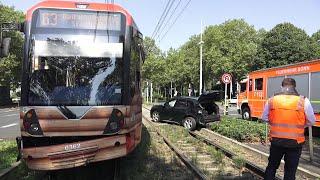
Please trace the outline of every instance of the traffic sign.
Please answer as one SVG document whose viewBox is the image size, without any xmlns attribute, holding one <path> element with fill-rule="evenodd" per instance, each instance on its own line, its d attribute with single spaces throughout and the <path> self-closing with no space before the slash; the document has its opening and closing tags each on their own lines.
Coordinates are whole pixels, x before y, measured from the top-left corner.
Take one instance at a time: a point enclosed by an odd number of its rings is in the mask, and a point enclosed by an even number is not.
<svg viewBox="0 0 320 180">
<path fill-rule="evenodd" d="M 222 79 L 223 83 L 228 84 L 232 82 L 232 78 L 231 74 L 227 73 L 226 73 L 222 75 Z"/>
</svg>

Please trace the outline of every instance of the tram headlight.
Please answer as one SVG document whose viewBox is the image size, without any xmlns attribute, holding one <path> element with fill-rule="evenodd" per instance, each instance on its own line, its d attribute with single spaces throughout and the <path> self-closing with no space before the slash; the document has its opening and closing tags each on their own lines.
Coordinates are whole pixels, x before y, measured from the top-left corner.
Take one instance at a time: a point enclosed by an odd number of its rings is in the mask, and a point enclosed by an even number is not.
<svg viewBox="0 0 320 180">
<path fill-rule="evenodd" d="M 118 127 L 117 123 L 115 122 L 111 122 L 110 124 L 110 128 L 113 130 L 117 129 Z"/>
<path fill-rule="evenodd" d="M 113 109 L 113 110 L 110 116 L 107 124 L 104 130 L 104 134 L 111 134 L 119 132 L 124 125 L 124 116 L 122 112 L 118 109 Z"/>
<path fill-rule="evenodd" d="M 39 129 L 39 125 L 35 123 L 34 123 L 30 125 L 30 130 L 33 132 L 37 132 Z"/>
<path fill-rule="evenodd" d="M 25 115 L 23 119 L 23 122 L 24 130 L 30 134 L 31 135 L 43 135 L 43 133 L 40 125 L 39 122 L 38 118 L 34 109 L 30 109 Z"/>
</svg>

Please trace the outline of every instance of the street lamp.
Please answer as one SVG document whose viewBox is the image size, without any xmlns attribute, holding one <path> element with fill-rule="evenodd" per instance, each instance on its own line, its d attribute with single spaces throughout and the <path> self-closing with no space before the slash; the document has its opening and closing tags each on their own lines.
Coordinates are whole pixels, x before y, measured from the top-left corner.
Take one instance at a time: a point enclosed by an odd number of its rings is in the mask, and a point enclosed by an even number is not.
<svg viewBox="0 0 320 180">
<path fill-rule="evenodd" d="M 204 42 L 202 39 L 203 30 L 202 29 L 202 20 L 201 22 L 201 26 L 200 41 L 199 43 L 200 47 L 200 80 L 199 91 L 199 95 L 203 94 L 202 93 L 202 83 L 203 85 L 202 80 L 202 50 Z"/>
</svg>

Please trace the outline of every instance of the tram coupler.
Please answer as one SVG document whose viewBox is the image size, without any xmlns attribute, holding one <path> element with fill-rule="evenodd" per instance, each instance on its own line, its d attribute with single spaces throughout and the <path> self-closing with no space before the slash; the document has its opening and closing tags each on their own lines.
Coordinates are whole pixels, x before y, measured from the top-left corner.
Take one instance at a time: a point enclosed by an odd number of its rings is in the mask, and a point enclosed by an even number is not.
<svg viewBox="0 0 320 180">
<path fill-rule="evenodd" d="M 22 145 L 21 147 L 22 142 L 22 138 L 20 137 L 16 137 L 16 141 L 18 150 L 17 161 L 16 159 L 17 163 L 21 158 L 22 156 L 21 152 L 21 149 Z"/>
</svg>

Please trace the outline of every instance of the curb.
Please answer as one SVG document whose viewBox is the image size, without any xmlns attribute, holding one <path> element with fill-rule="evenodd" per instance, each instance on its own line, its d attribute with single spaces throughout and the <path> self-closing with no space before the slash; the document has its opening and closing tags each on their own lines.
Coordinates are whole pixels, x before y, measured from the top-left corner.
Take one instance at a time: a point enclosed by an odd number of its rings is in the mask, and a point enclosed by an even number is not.
<svg viewBox="0 0 320 180">
<path fill-rule="evenodd" d="M 14 172 L 21 163 L 21 161 L 17 161 L 19 162 L 16 162 L 11 165 L 11 167 L 5 169 L 0 171 L 0 178 L 1 180 L 4 179 L 9 175 Z"/>
<path fill-rule="evenodd" d="M 249 146 L 237 141 L 221 135 L 219 134 L 214 132 L 207 129 L 202 129 L 207 132 L 228 140 L 231 141 L 231 142 L 249 150 L 264 156 L 267 158 L 269 157 L 269 154 L 253 148 Z M 315 177 L 316 178 L 320 178 L 320 174 L 312 172 L 300 166 L 298 166 L 297 170 L 304 174 Z M 281 160 L 281 164 L 283 164 L 285 163 L 284 160 Z"/>
</svg>

